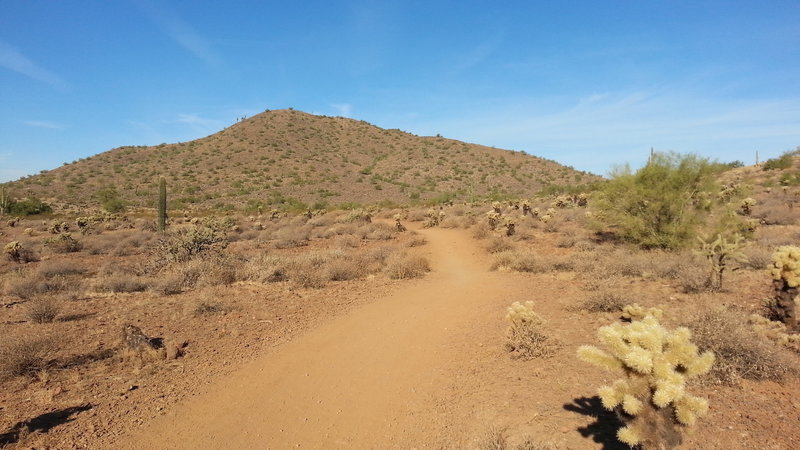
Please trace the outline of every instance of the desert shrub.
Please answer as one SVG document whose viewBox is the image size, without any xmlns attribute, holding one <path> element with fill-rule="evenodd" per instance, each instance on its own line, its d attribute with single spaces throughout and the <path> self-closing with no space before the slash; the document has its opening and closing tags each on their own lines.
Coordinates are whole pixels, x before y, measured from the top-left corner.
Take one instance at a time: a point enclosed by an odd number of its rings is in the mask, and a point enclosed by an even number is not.
<svg viewBox="0 0 800 450">
<path fill-rule="evenodd" d="M 26 317 L 31 321 L 35 323 L 52 323 L 58 315 L 61 309 L 60 300 L 54 296 L 38 296 L 26 302 L 25 313 Z"/>
<path fill-rule="evenodd" d="M 413 247 L 422 246 L 428 243 L 425 237 L 414 232 L 413 231 L 409 238 L 404 242 L 407 247 Z"/>
<path fill-rule="evenodd" d="M 719 233 L 714 240 L 706 240 L 700 239 L 701 246 L 695 253 L 705 258 L 709 267 L 709 272 L 707 283 L 710 290 L 722 290 L 723 286 L 723 277 L 724 273 L 733 262 L 744 260 L 744 255 L 740 252 L 742 237 L 736 234 L 731 240 Z"/>
<path fill-rule="evenodd" d="M 32 250 L 29 249 L 27 245 L 17 241 L 12 241 L 4 246 L 4 253 L 9 260 L 20 263 L 24 263 L 37 261 L 38 259 Z"/>
<path fill-rule="evenodd" d="M 43 240 L 43 246 L 55 253 L 67 253 L 80 251 L 82 247 L 80 243 L 72 237 L 70 233 L 62 232 L 56 236 Z"/>
<path fill-rule="evenodd" d="M 172 272 L 161 274 L 157 279 L 150 283 L 149 290 L 161 295 L 173 295 L 181 293 L 184 285 L 184 278 L 183 273 L 176 271 L 172 271 Z"/>
<path fill-rule="evenodd" d="M 363 238 L 361 239 L 374 240 L 389 240 L 394 238 L 395 234 L 394 227 L 384 223 L 370 223 L 359 228 L 357 235 Z"/>
<path fill-rule="evenodd" d="M 340 248 L 356 248 L 360 246 L 360 240 L 354 236 L 350 235 L 341 235 L 336 238 L 334 242 L 335 247 Z"/>
<path fill-rule="evenodd" d="M 52 212 L 52 208 L 47 204 L 35 197 L 31 197 L 23 200 L 10 200 L 6 210 L 8 214 L 21 216 L 24 215 L 33 215 L 44 214 Z"/>
<path fill-rule="evenodd" d="M 498 253 L 512 250 L 514 246 L 512 242 L 508 239 L 498 236 L 496 236 L 489 239 L 486 245 L 486 250 L 490 253 Z"/>
<path fill-rule="evenodd" d="M 147 289 L 147 284 L 137 277 L 129 274 L 116 273 L 108 276 L 103 279 L 100 288 L 103 290 L 118 293 L 141 292 Z"/>
<path fill-rule="evenodd" d="M 709 381 L 725 384 L 734 384 L 742 379 L 779 381 L 789 374 L 798 372 L 797 364 L 790 359 L 785 350 L 775 345 L 749 325 L 747 317 L 730 309 L 719 308 L 701 313 L 687 321 L 684 325 L 692 330 L 695 342 L 701 349 L 713 351 L 718 359 L 708 376 Z"/>
<path fill-rule="evenodd" d="M 570 248 L 574 247 L 577 241 L 575 237 L 571 235 L 567 235 L 569 236 L 564 236 L 560 238 L 556 241 L 556 246 L 560 248 Z"/>
<path fill-rule="evenodd" d="M 742 252 L 744 257 L 741 263 L 743 267 L 756 270 L 762 270 L 768 267 L 772 260 L 772 253 L 768 249 L 761 247 L 754 246 L 746 248 Z"/>
<path fill-rule="evenodd" d="M 281 249 L 298 247 L 307 245 L 310 237 L 310 227 L 300 226 L 302 227 L 286 227 L 278 230 L 272 235 L 275 240 L 275 247 Z"/>
<path fill-rule="evenodd" d="M 247 279 L 258 282 L 263 283 L 279 282 L 288 280 L 289 262 L 286 257 L 262 254 L 260 254 L 248 261 L 245 265 L 245 275 Z"/>
<path fill-rule="evenodd" d="M 45 368 L 56 349 L 56 342 L 52 337 L 35 336 L 7 337 L 0 342 L 0 380 L 16 376 L 29 375 L 41 370 Z"/>
<path fill-rule="evenodd" d="M 795 151 L 785 152 L 780 157 L 776 158 L 769 159 L 762 164 L 762 169 L 766 171 L 769 170 L 774 170 L 787 169 L 792 167 L 793 159 L 793 155 L 797 154 L 796 149 Z"/>
<path fill-rule="evenodd" d="M 476 239 L 481 240 L 486 238 L 491 235 L 491 230 L 488 224 L 484 222 L 480 222 L 472 227 L 472 237 Z"/>
<path fill-rule="evenodd" d="M 677 248 L 685 246 L 694 238 L 697 227 L 705 217 L 704 211 L 711 206 L 706 197 L 715 191 L 714 176 L 718 169 L 706 159 L 691 155 L 682 155 L 674 153 L 655 153 L 646 165 L 633 174 L 627 166 L 616 169 L 595 203 L 601 220 L 617 229 L 619 237 L 646 248 Z"/>
<path fill-rule="evenodd" d="M 608 370 L 621 371 L 624 376 L 609 386 L 602 386 L 597 392 L 605 408 L 615 412 L 625 425 L 616 434 L 620 441 L 631 446 L 640 445 L 645 448 L 672 448 L 681 443 L 683 427 L 693 425 L 698 417 L 705 415 L 708 410 L 708 400 L 689 394 L 685 389 L 687 380 L 706 373 L 711 369 L 715 358 L 714 353 L 706 351 L 702 355 L 691 341 L 691 332 L 685 328 L 669 330 L 662 326 L 656 316 L 649 315 L 626 324 L 617 323 L 599 328 L 597 338 L 608 350 L 602 350 L 593 346 L 581 346 L 576 353 L 580 359 Z"/>
<path fill-rule="evenodd" d="M 631 302 L 620 291 L 604 289 L 596 292 L 590 295 L 576 308 L 582 310 L 592 313 L 603 312 L 617 312 L 622 311 L 623 307 Z"/>
<path fill-rule="evenodd" d="M 303 288 L 322 288 L 327 284 L 328 278 L 327 273 L 319 266 L 306 262 L 299 262 L 292 265 L 288 275 L 290 280 L 296 285 Z"/>
<path fill-rule="evenodd" d="M 40 264 L 37 270 L 38 273 L 46 278 L 50 278 L 58 276 L 83 275 L 87 272 L 86 268 L 72 261 L 62 260 L 48 260 L 50 261 L 45 261 Z"/>
<path fill-rule="evenodd" d="M 507 310 L 506 318 L 510 323 L 505 334 L 507 338 L 505 348 L 517 358 L 528 359 L 552 356 L 556 347 L 553 342 L 543 331 L 544 320 L 534 311 L 534 302 L 528 301 L 523 304 L 515 301 Z"/>
<path fill-rule="evenodd" d="M 30 299 L 41 295 L 65 291 L 77 288 L 79 281 L 68 280 L 61 278 L 48 279 L 37 273 L 25 274 L 13 277 L 6 283 L 6 294 L 18 297 L 22 299 Z"/>
<path fill-rule="evenodd" d="M 194 316 L 202 316 L 226 313 L 231 309 L 223 303 L 219 301 L 207 298 L 198 300 L 193 309 L 192 312 Z"/>
<path fill-rule="evenodd" d="M 328 263 L 326 268 L 329 281 L 346 281 L 355 279 L 360 277 L 361 273 L 361 269 L 359 266 L 359 262 L 351 258 L 346 259 L 344 258 L 340 258 L 332 260 Z"/>
<path fill-rule="evenodd" d="M 210 228 L 204 227 L 195 227 L 188 229 L 180 230 L 171 233 L 167 236 L 159 241 L 157 248 L 157 254 L 163 263 L 175 263 L 188 261 L 201 254 L 204 254 L 210 251 L 219 251 L 226 246 L 224 235 Z"/>
<path fill-rule="evenodd" d="M 519 272 L 542 273 L 546 271 L 546 267 L 542 262 L 541 258 L 531 251 L 506 251 L 494 255 L 493 261 L 491 265 L 491 270 L 511 270 Z"/>
<path fill-rule="evenodd" d="M 406 279 L 422 277 L 426 273 L 430 271 L 429 261 L 424 257 L 403 252 L 399 252 L 388 257 L 386 261 L 386 272 L 389 278 L 394 279 Z"/>
</svg>

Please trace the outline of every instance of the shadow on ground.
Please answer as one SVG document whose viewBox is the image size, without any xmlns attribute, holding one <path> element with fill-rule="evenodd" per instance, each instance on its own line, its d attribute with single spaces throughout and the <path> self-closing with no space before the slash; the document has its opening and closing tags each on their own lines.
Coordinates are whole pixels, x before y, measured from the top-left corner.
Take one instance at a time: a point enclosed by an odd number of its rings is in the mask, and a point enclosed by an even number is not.
<svg viewBox="0 0 800 450">
<path fill-rule="evenodd" d="M 63 409 L 42 414 L 29 420 L 20 422 L 15 425 L 7 432 L 0 434 L 0 445 L 4 446 L 7 445 L 17 443 L 21 438 L 29 433 L 37 432 L 47 432 L 51 429 L 59 425 L 70 422 L 74 414 L 91 409 L 93 405 L 87 404 Z"/>
<path fill-rule="evenodd" d="M 572 403 L 566 404 L 563 406 L 565 410 L 594 418 L 594 422 L 579 428 L 577 430 L 583 437 L 592 438 L 594 442 L 602 444 L 602 448 L 608 450 L 629 449 L 630 447 L 620 442 L 616 436 L 617 430 L 623 426 L 623 424 L 614 412 L 606 410 L 603 406 L 599 397 L 582 397 L 574 399 Z"/>
</svg>

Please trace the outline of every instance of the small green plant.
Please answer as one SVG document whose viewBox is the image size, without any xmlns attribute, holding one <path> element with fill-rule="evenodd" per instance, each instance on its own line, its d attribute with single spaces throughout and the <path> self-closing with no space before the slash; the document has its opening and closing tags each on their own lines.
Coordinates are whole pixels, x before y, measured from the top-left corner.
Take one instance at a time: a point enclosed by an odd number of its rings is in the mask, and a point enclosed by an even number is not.
<svg viewBox="0 0 800 450">
<path fill-rule="evenodd" d="M 528 301 L 524 303 L 515 302 L 507 309 L 506 318 L 510 323 L 506 333 L 507 337 L 505 348 L 519 358 L 528 359 L 551 356 L 556 347 L 546 334 L 541 331 L 544 321 L 534 310 L 534 302 Z"/>
<path fill-rule="evenodd" d="M 609 386 L 602 387 L 597 391 L 604 407 L 616 413 L 625 426 L 618 431 L 617 436 L 620 441 L 631 446 L 640 445 L 647 449 L 673 448 L 680 444 L 682 427 L 693 425 L 697 419 L 708 411 L 707 399 L 693 396 L 686 392 L 686 379 L 707 373 L 714 363 L 714 354 L 710 352 L 699 354 L 696 346 L 690 342 L 691 334 L 688 328 L 665 329 L 653 315 L 647 315 L 643 319 L 624 324 L 617 323 L 598 329 L 598 338 L 609 351 L 605 351 L 593 346 L 581 346 L 577 352 L 579 359 L 606 369 L 622 371 L 624 376 Z"/>
</svg>

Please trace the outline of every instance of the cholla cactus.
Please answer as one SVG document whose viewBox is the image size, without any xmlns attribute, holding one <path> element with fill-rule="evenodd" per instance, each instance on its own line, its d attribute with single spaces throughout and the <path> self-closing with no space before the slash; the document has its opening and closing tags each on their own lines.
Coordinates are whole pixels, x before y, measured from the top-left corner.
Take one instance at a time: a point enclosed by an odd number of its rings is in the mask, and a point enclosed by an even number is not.
<svg viewBox="0 0 800 450">
<path fill-rule="evenodd" d="M 506 236 L 513 236 L 515 233 L 515 221 L 509 217 L 505 217 L 503 221 L 503 224 L 506 229 Z"/>
<path fill-rule="evenodd" d="M 643 320 L 645 317 L 650 316 L 660 320 L 663 314 L 662 310 L 658 308 L 647 308 L 640 306 L 637 302 L 629 305 L 624 306 L 622 310 L 622 317 L 629 321 L 634 321 Z"/>
<path fill-rule="evenodd" d="M 588 198 L 589 198 L 588 194 L 584 193 L 579 193 L 574 199 L 575 202 L 577 206 L 582 207 L 586 207 L 588 203 Z"/>
<path fill-rule="evenodd" d="M 626 377 L 599 389 L 598 394 L 605 408 L 616 412 L 626 426 L 618 431 L 617 436 L 620 441 L 631 446 L 640 445 L 645 448 L 672 448 L 681 443 L 681 427 L 693 425 L 697 418 L 708 412 L 708 403 L 706 399 L 690 395 L 686 391 L 686 379 L 709 372 L 714 361 L 714 355 L 710 352 L 699 354 L 696 346 L 690 342 L 691 332 L 688 328 L 665 329 L 654 315 L 647 315 L 641 320 L 626 324 L 617 323 L 598 329 L 598 339 L 604 344 L 608 352 L 593 346 L 583 346 L 578 349 L 578 357 L 585 361 L 610 370 L 622 370 Z"/>
<path fill-rule="evenodd" d="M 500 214 L 501 214 L 502 210 L 502 205 L 500 202 L 496 201 L 492 202 L 492 210 L 497 213 Z"/>
<path fill-rule="evenodd" d="M 800 334 L 789 334 L 785 325 L 780 322 L 771 320 L 763 316 L 756 314 L 752 314 L 749 319 L 749 323 L 754 326 L 756 330 L 770 339 L 795 350 L 800 350 Z"/>
<path fill-rule="evenodd" d="M 440 219 L 444 217 L 444 212 L 440 211 L 438 214 L 432 207 L 426 212 L 425 217 L 426 217 L 423 223 L 423 228 L 429 228 L 434 227 L 439 225 Z"/>
<path fill-rule="evenodd" d="M 4 252 L 8 257 L 11 260 L 15 262 L 20 262 L 22 254 L 23 248 L 22 244 L 17 241 L 12 241 L 4 246 Z"/>
<path fill-rule="evenodd" d="M 780 321 L 784 323 L 790 332 L 798 332 L 797 307 L 796 300 L 800 294 L 800 251 L 800 247 L 792 246 L 781 246 L 773 255 L 773 262 L 769 269 L 774 282 L 775 294 L 775 301 L 772 312 Z"/>
<path fill-rule="evenodd" d="M 567 207 L 572 206 L 572 202 L 569 196 L 567 195 L 558 195 L 552 203 L 552 207 L 562 208 L 566 208 Z"/>
<path fill-rule="evenodd" d="M 527 359 L 535 357 L 543 357 L 551 355 L 555 346 L 548 341 L 548 337 L 540 331 L 545 321 L 534 311 L 534 302 L 528 301 L 523 304 L 519 302 L 514 302 L 507 310 L 506 318 L 510 323 L 507 333 L 507 341 L 505 346 L 508 351 L 513 352 L 519 357 Z"/>
<path fill-rule="evenodd" d="M 491 230 L 495 230 L 497 227 L 499 223 L 501 217 L 500 213 L 493 209 L 487 212 L 486 215 L 488 223 L 489 226 Z"/>
<path fill-rule="evenodd" d="M 394 217 L 396 231 L 401 232 L 402 232 L 406 231 L 406 227 L 402 225 L 401 221 L 401 217 L 402 218 L 400 214 L 394 214 L 393 219 Z"/>
<path fill-rule="evenodd" d="M 540 216 L 541 212 L 539 208 L 537 206 L 535 209 L 534 207 L 531 211 L 532 216 L 536 217 Z"/>
<path fill-rule="evenodd" d="M 47 230 L 52 234 L 57 234 L 64 233 L 69 231 L 69 225 L 65 222 L 56 222 L 54 221 Z"/>
<path fill-rule="evenodd" d="M 527 216 L 530 213 L 532 213 L 531 205 L 529 201 L 527 200 L 521 200 L 521 205 L 523 216 Z"/>
<path fill-rule="evenodd" d="M 757 201 L 751 197 L 747 197 L 741 201 L 739 212 L 743 215 L 748 216 L 752 214 L 752 207 L 756 205 Z"/>
<path fill-rule="evenodd" d="M 710 289 L 716 291 L 722 289 L 723 275 L 730 261 L 740 261 L 745 259 L 745 255 L 739 251 L 743 237 L 735 234 L 731 242 L 719 233 L 714 241 L 708 242 L 700 237 L 701 248 L 695 253 L 706 258 L 710 265 L 710 272 L 707 284 Z"/>
</svg>

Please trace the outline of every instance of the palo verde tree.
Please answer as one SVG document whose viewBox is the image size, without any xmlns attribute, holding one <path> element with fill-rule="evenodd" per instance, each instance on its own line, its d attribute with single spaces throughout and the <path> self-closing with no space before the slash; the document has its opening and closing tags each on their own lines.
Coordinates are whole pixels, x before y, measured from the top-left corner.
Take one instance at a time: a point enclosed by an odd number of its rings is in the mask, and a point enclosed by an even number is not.
<svg viewBox="0 0 800 450">
<path fill-rule="evenodd" d="M 713 193 L 718 190 L 715 179 L 720 170 L 720 166 L 696 155 L 658 152 L 653 154 L 645 166 L 633 173 L 628 165 L 615 169 L 611 174 L 611 178 L 603 187 L 596 204 L 599 218 L 616 229 L 621 238 L 647 248 L 677 248 L 685 246 L 693 242 L 697 229 L 713 206 Z"/>
</svg>

